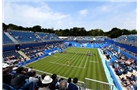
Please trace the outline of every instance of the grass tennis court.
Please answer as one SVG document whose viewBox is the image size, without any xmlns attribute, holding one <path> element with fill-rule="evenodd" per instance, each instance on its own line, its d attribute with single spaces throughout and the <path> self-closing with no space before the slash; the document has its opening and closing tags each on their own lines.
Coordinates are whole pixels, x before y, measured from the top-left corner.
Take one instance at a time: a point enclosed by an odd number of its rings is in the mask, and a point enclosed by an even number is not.
<svg viewBox="0 0 140 90">
<path fill-rule="evenodd" d="M 106 76 L 104 71 L 100 57 L 97 49 L 93 48 L 79 48 L 69 47 L 71 48 L 67 48 L 64 52 L 60 53 L 56 53 L 50 56 L 46 57 L 42 59 L 27 65 L 25 66 L 28 67 L 33 67 L 34 69 L 49 73 L 54 74 L 54 73 L 61 76 L 75 78 L 73 77 L 78 77 L 79 81 L 83 81 L 84 83 L 85 78 L 89 78 L 102 81 L 105 82 L 107 82 Z M 70 60 L 70 66 L 68 66 L 68 60 Z M 91 55 L 92 56 L 88 56 L 87 53 L 90 53 Z"/>
</svg>

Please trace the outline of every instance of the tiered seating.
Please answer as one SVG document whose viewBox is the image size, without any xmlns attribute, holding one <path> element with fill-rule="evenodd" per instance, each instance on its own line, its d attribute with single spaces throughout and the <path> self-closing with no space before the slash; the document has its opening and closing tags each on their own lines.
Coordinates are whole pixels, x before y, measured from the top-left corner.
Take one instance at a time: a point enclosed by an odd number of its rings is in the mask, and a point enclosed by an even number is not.
<svg viewBox="0 0 140 90">
<path fill-rule="evenodd" d="M 103 36 L 95 36 L 97 37 L 89 36 L 81 36 L 73 37 L 75 36 L 70 36 L 69 35 L 68 40 L 85 40 L 90 41 L 94 40 L 99 41 L 104 41 L 105 37 Z"/>
<path fill-rule="evenodd" d="M 119 37 L 114 39 L 115 42 L 117 42 L 129 45 L 136 46 L 137 48 L 137 36 L 135 35 L 127 35 L 129 36 L 125 35 L 123 35 Z"/>
<path fill-rule="evenodd" d="M 3 44 L 8 44 L 13 43 L 11 39 L 8 39 L 10 38 L 6 35 L 5 34 L 3 31 Z"/>
<path fill-rule="evenodd" d="M 93 40 L 94 37 L 90 36 L 85 36 L 84 40 L 89 40 L 89 41 Z"/>
<path fill-rule="evenodd" d="M 43 40 L 51 40 L 50 35 L 51 34 L 46 33 L 36 32 L 36 34 L 40 36 Z"/>
<path fill-rule="evenodd" d="M 128 37 L 127 35 L 127 40 L 130 42 L 136 42 L 137 40 L 137 36 L 135 35 L 129 35 Z"/>
<path fill-rule="evenodd" d="M 60 40 L 60 38 L 55 34 L 50 34 L 51 36 L 50 35 L 51 40 Z"/>
<path fill-rule="evenodd" d="M 102 36 L 96 36 L 96 40 L 99 41 L 104 41 L 104 38 L 106 37 Z"/>
<path fill-rule="evenodd" d="M 33 32 L 25 31 L 17 31 L 11 30 L 10 29 L 9 34 L 19 42 L 23 42 L 21 43 L 28 42 L 37 42 L 41 41 L 38 37 L 37 38 Z"/>
<path fill-rule="evenodd" d="M 122 41 L 126 40 L 127 36 L 125 35 L 123 35 L 117 38 L 115 38 L 115 41 Z"/>
<path fill-rule="evenodd" d="M 45 46 L 39 46 L 35 47 L 28 47 L 24 49 L 20 50 L 22 51 L 31 59 L 35 57 L 37 57 L 43 55 L 43 51 L 45 50 Z"/>
<path fill-rule="evenodd" d="M 17 52 L 13 50 L 9 51 L 5 51 L 3 52 L 3 56 L 4 62 L 9 63 L 7 64 L 11 64 L 15 62 L 20 61 L 23 57 Z"/>
<path fill-rule="evenodd" d="M 106 49 L 110 52 L 106 52 L 108 53 L 111 52 L 114 56 L 115 54 L 117 58 L 111 62 L 114 62 L 112 63 L 112 67 L 113 67 L 115 72 L 119 77 L 121 81 L 123 86 L 127 88 L 129 90 L 131 86 L 133 88 L 135 88 L 131 90 L 138 90 L 136 89 L 137 87 L 137 83 L 136 85 L 137 79 L 137 65 L 136 60 L 133 59 L 127 56 L 126 57 L 124 53 L 123 55 L 120 51 L 119 55 L 118 53 L 115 53 L 117 52 L 112 49 L 114 49 L 113 46 L 111 46 Z"/>
</svg>

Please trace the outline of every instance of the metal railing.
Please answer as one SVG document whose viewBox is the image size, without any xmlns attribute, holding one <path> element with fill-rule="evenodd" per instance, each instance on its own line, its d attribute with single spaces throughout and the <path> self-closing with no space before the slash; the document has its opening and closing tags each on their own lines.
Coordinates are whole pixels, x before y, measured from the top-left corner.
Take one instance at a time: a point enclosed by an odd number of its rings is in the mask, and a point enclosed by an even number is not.
<svg viewBox="0 0 140 90">
<path fill-rule="evenodd" d="M 101 81 L 88 78 L 85 78 L 85 85 L 86 89 L 91 90 L 113 90 L 114 86 L 115 85 L 105 82 L 103 82 Z"/>
</svg>

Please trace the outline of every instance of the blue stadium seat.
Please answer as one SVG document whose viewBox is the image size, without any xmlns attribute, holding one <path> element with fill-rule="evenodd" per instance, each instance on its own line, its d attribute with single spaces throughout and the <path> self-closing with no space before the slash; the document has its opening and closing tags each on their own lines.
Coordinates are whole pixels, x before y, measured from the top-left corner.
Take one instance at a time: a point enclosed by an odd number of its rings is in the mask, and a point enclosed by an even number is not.
<svg viewBox="0 0 140 90">
<path fill-rule="evenodd" d="M 3 90 L 13 90 L 17 90 L 17 89 L 15 89 L 15 88 L 7 84 L 3 83 Z M 23 90 L 22 89 L 18 89 L 18 90 Z"/>
<path fill-rule="evenodd" d="M 8 44 L 13 43 L 11 39 L 3 32 L 3 44 Z"/>
</svg>

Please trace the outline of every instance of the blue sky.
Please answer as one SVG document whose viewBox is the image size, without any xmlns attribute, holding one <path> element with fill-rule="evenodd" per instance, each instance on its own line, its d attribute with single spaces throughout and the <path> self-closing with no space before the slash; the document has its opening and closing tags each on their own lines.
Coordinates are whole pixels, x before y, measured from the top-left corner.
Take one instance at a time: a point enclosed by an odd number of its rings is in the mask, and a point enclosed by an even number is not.
<svg viewBox="0 0 140 90">
<path fill-rule="evenodd" d="M 51 1 L 43 0 L 34 0 L 36 1 L 27 0 L 21 1 L 23 0 L 3 0 L 3 15 L 2 22 L 6 23 L 7 24 L 12 23 L 18 25 L 20 25 L 26 27 L 31 27 L 35 25 L 39 25 L 43 27 L 41 28 L 46 28 L 63 29 L 75 27 L 83 27 L 87 30 L 95 29 L 98 28 L 107 31 L 111 30 L 113 27 L 117 27 L 123 29 L 130 29 L 128 30 L 136 29 L 136 18 L 137 4 L 136 0 L 109 0 L 82 0 L 68 1 L 62 0 L 55 0 Z"/>
</svg>

